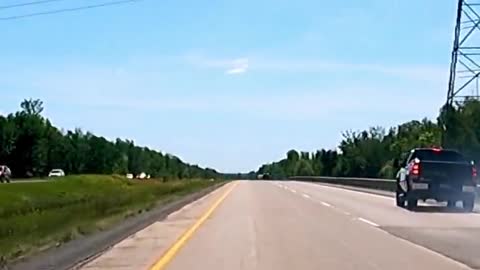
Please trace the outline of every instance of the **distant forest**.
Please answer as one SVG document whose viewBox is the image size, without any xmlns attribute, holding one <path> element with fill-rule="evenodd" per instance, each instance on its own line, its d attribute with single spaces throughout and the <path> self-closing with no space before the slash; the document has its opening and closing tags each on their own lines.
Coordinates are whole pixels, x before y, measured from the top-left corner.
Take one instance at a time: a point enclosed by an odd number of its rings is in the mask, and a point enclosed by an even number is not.
<svg viewBox="0 0 480 270">
<path fill-rule="evenodd" d="M 58 168 L 65 170 L 67 174 L 120 174 L 145 172 L 153 177 L 165 179 L 210 178 L 243 179 L 254 179 L 259 174 L 267 174 L 276 179 L 283 179 L 293 176 L 332 176 L 393 178 L 394 174 L 392 164 L 394 158 L 399 158 L 414 147 L 441 146 L 443 127 L 448 126 L 444 135 L 448 148 L 457 149 L 474 161 L 480 161 L 480 101 L 470 100 L 451 109 L 447 120 L 446 107 L 442 108 L 436 121 L 424 119 L 420 121 L 410 121 L 387 130 L 382 127 L 375 127 L 362 131 L 348 131 L 343 134 L 343 139 L 336 150 L 323 149 L 313 152 L 303 152 L 291 149 L 283 160 L 260 166 L 259 170 L 243 174 L 221 174 L 213 169 L 187 164 L 175 156 L 135 145 L 133 141 L 117 139 L 113 142 L 88 132 L 78 129 L 71 131 L 62 131 L 52 125 L 49 120 L 42 116 L 43 106 L 42 101 L 29 99 L 22 102 L 20 111 L 4 116 L 0 116 L 0 164 L 9 166 L 15 177 L 38 177 L 47 175 L 51 169 Z"/>
<path fill-rule="evenodd" d="M 420 147 L 440 146 L 442 141 L 442 132 L 446 129 L 444 136 L 447 148 L 459 150 L 471 160 L 480 161 L 480 102 L 475 100 L 468 100 L 464 103 L 458 105 L 447 113 L 447 107 L 442 107 L 436 122 L 425 119 L 418 121 L 411 121 L 386 130 L 382 127 L 373 127 L 367 130 L 356 132 L 350 131 L 343 133 L 343 139 L 336 150 L 319 150 L 314 153 L 291 150 L 287 153 L 286 158 L 279 161 L 261 166 L 257 174 L 267 174 L 276 179 L 282 179 L 292 176 L 329 176 L 387 178 L 393 178 L 395 173 L 392 164 L 394 158 L 399 158 L 413 148 Z"/>
<path fill-rule="evenodd" d="M 0 164 L 10 166 L 14 177 L 38 177 L 47 175 L 50 170 L 56 168 L 62 169 L 68 174 L 124 174 L 129 173 L 138 174 L 142 172 L 149 174 L 153 177 L 165 179 L 206 178 L 218 178 L 222 176 L 215 170 L 185 163 L 177 157 L 144 147 L 136 146 L 133 141 L 117 139 L 113 142 L 88 132 L 84 132 L 79 129 L 64 132 L 53 126 L 49 120 L 42 116 L 43 102 L 39 100 L 29 100 L 22 101 L 20 111 L 4 116 L 0 115 Z"/>
</svg>

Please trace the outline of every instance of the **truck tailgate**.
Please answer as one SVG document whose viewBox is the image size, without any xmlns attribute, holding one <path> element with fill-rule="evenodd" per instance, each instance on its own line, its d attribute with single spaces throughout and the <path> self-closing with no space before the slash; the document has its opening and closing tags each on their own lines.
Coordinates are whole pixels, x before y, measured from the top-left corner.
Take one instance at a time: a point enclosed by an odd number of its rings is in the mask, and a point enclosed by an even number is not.
<svg viewBox="0 0 480 270">
<path fill-rule="evenodd" d="M 422 161 L 420 165 L 421 171 L 421 180 L 430 182 L 432 184 L 447 184 L 451 186 L 471 185 L 473 184 L 472 177 L 472 169 L 471 164 L 462 162 L 451 162 L 429 161 Z"/>
</svg>

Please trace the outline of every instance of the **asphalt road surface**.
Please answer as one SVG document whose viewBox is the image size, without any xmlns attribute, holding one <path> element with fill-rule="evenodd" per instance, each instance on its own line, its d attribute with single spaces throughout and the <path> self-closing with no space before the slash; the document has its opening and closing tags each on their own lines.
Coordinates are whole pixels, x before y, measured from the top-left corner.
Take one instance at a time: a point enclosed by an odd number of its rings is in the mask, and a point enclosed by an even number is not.
<svg viewBox="0 0 480 270">
<path fill-rule="evenodd" d="M 113 269 L 189 270 L 194 269 L 224 270 L 251 269 L 392 269 L 480 269 L 480 214 L 451 211 L 435 205 L 423 204 L 416 213 L 395 207 L 393 198 L 367 193 L 309 183 L 274 181 L 238 181 L 224 186 L 216 191 L 130 237 L 81 267 L 88 270 Z"/>
</svg>

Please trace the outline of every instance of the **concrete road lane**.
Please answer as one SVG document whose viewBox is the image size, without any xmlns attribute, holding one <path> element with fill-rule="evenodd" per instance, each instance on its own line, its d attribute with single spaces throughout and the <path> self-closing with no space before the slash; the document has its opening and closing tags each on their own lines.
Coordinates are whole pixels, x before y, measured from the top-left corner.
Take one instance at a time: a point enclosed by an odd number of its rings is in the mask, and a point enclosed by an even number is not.
<svg viewBox="0 0 480 270">
<path fill-rule="evenodd" d="M 328 202 L 318 201 L 318 194 L 308 194 L 297 188 L 297 184 L 289 184 L 285 186 L 280 183 L 256 181 L 239 183 L 223 203 L 183 247 L 173 257 L 164 269 L 176 270 L 197 269 L 281 269 L 437 269 L 469 269 L 466 266 L 439 254 L 385 232 L 366 219 L 361 220 L 351 214 L 346 214 L 336 210 Z M 305 190 L 312 189 L 308 186 Z"/>
<path fill-rule="evenodd" d="M 435 252 L 431 246 L 438 247 L 449 243 L 456 234 L 446 237 L 433 233 L 425 237 L 424 228 L 447 230 L 461 226 L 468 230 L 475 229 L 478 221 L 476 214 L 413 213 L 394 207 L 391 198 L 298 182 L 250 181 L 239 181 L 225 186 L 179 211 L 126 239 L 82 268 L 88 270 L 118 269 L 127 270 L 174 270 L 207 269 L 211 270 L 270 269 L 393 269 L 446 269 L 471 269 L 461 261 L 474 265 L 471 261 L 440 252 Z M 418 243 L 415 238 L 428 239 L 427 243 Z M 462 249 L 460 253 L 472 255 Z"/>
<path fill-rule="evenodd" d="M 343 214 L 347 213 L 353 217 L 368 221 L 377 225 L 381 229 L 391 234 L 430 249 L 468 265 L 473 268 L 480 269 L 480 214 L 477 208 L 474 213 L 465 213 L 459 208 L 452 211 L 435 203 L 422 203 L 418 210 L 413 212 L 395 206 L 394 198 L 361 192 L 348 190 L 341 188 L 301 182 L 280 182 L 279 184 L 306 194 L 314 201 L 331 205 L 332 210 Z"/>
<path fill-rule="evenodd" d="M 440 228 L 462 227 L 475 228 L 480 228 L 480 215 L 477 208 L 474 213 L 465 213 L 459 208 L 449 212 L 447 208 L 433 203 L 425 203 L 421 202 L 417 211 L 409 211 L 403 208 L 395 207 L 395 201 L 393 197 L 390 197 L 329 186 L 303 182 L 284 182 L 283 184 L 290 188 L 306 193 L 310 194 L 315 200 L 324 201 L 333 205 L 340 209 L 348 211 L 357 216 L 361 216 L 368 219 L 371 219 L 383 226 L 398 226 L 421 227 L 426 226 Z"/>
</svg>

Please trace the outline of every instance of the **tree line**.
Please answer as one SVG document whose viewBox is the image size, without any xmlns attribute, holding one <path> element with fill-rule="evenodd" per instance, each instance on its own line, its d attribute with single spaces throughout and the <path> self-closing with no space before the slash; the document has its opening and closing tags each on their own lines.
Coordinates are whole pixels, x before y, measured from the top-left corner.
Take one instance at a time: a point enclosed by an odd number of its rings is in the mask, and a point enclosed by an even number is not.
<svg viewBox="0 0 480 270">
<path fill-rule="evenodd" d="M 393 166 L 393 159 L 402 158 L 409 150 L 418 147 L 442 146 L 442 139 L 445 148 L 455 149 L 465 154 L 467 158 L 476 162 L 480 161 L 480 102 L 475 100 L 467 100 L 463 103 L 458 104 L 454 107 L 443 106 L 435 122 L 427 119 L 410 121 L 387 130 L 381 127 L 372 127 L 368 130 L 358 131 L 348 131 L 343 133 L 343 138 L 337 149 L 333 150 L 322 149 L 312 153 L 293 150 L 288 151 L 286 157 L 278 162 L 262 165 L 256 173 L 260 174 L 267 174 L 276 179 L 283 179 L 293 176 L 327 176 L 389 178 L 393 178 L 396 172 Z"/>
<path fill-rule="evenodd" d="M 130 173 L 137 174 L 144 172 L 158 178 L 169 179 L 198 178 L 216 178 L 220 176 L 215 170 L 185 163 L 177 157 L 169 154 L 165 154 L 145 147 L 136 146 L 133 141 L 117 139 L 113 142 L 89 132 L 84 132 L 79 129 L 64 132 L 53 126 L 50 121 L 42 116 L 43 106 L 42 101 L 29 99 L 22 102 L 20 111 L 4 116 L 0 115 L 0 164 L 10 166 L 14 177 L 32 177 L 45 176 L 52 169 L 58 168 L 62 169 L 68 174 L 123 174 Z"/>
</svg>

